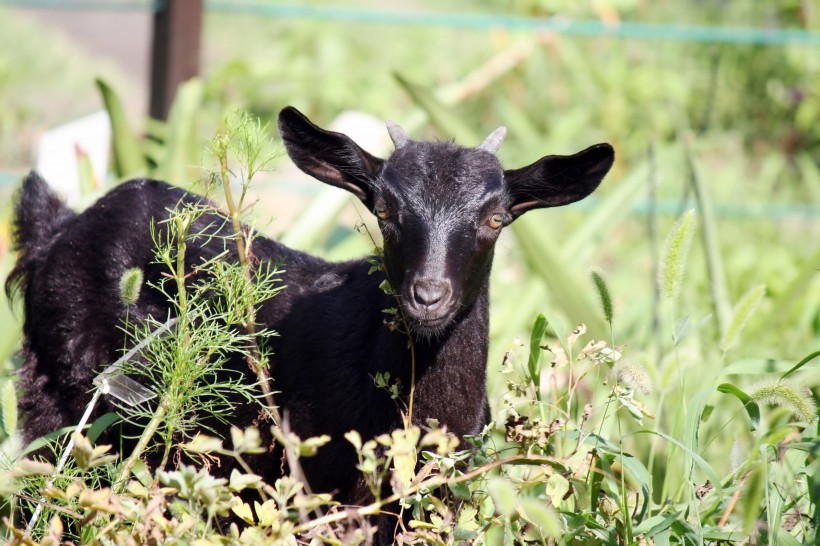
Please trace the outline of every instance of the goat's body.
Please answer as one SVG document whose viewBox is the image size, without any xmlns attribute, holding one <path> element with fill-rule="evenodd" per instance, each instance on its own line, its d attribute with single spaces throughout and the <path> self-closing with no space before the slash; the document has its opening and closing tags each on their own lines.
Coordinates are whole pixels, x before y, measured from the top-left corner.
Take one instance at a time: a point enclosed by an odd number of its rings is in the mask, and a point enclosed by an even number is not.
<svg viewBox="0 0 820 546">
<path fill-rule="evenodd" d="M 253 258 L 281 265 L 284 290 L 259 308 L 258 322 L 280 334 L 271 339 L 273 379 L 277 402 L 300 438 L 329 433 L 333 443 L 302 463 L 310 483 L 317 491 L 341 491 L 343 502 L 366 502 L 366 492 L 356 478 L 354 451 L 342 435 L 356 429 L 366 439 L 401 426 L 397 402 L 373 382 L 375 374 L 389 372 L 407 391 L 411 369 L 407 335 L 386 328 L 382 310 L 396 303 L 379 289 L 383 273 L 367 274 L 370 266 L 366 259 L 334 264 L 297 251 L 261 236 L 252 243 Z M 34 256 L 22 253 L 26 291 L 21 411 L 28 440 L 78 422 L 87 404 L 94 375 L 119 357 L 125 344 L 122 328 L 127 314 L 119 293 L 119 281 L 126 270 L 137 266 L 145 272 L 146 284 L 159 282 L 162 272 L 155 259 L 149 225 L 167 219 L 170 210 L 185 202 L 199 202 L 203 199 L 158 181 L 137 180 L 122 184 L 80 215 L 30 216 L 41 222 L 60 222 L 39 227 L 49 240 L 29 241 Z M 487 293 L 436 339 L 416 339 L 416 404 L 413 421 L 423 424 L 427 417 L 436 418 L 459 436 L 479 433 L 486 417 L 471 410 L 486 403 L 484 383 L 486 355 Z M 166 296 L 146 286 L 128 312 L 128 320 L 163 319 L 170 311 Z M 186 255 L 188 269 L 231 248 L 231 240 L 210 237 L 205 244 L 190 243 Z M 51 203 L 45 183 L 32 174 L 22 188 L 21 201 Z M 272 480 L 281 472 L 278 459 L 256 457 L 254 471 Z M 207 213 L 192 229 L 229 233 L 223 217 Z M 260 408 L 242 407 L 233 424 L 250 427 Z M 243 361 L 233 366 L 254 380 Z"/>
</svg>

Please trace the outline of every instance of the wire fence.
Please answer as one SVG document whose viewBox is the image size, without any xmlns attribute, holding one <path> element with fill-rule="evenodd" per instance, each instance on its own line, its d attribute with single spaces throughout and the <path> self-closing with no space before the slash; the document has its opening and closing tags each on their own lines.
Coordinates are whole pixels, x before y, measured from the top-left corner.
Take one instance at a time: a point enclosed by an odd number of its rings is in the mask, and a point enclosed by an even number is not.
<svg viewBox="0 0 820 546">
<path fill-rule="evenodd" d="M 413 26 L 490 31 L 500 29 L 516 32 L 548 32 L 570 36 L 601 37 L 630 40 L 649 40 L 700 43 L 770 46 L 793 46 L 820 47 L 820 32 L 790 28 L 751 28 L 724 26 L 687 25 L 625 21 L 610 23 L 599 20 L 574 20 L 563 17 L 537 17 L 513 16 L 505 14 L 455 13 L 341 7 L 326 5 L 281 4 L 269 1 L 206 0 L 204 5 L 207 12 L 252 15 L 283 19 L 305 20 L 380 25 Z M 0 0 L 0 7 L 13 7 L 35 9 L 126 11 L 156 12 L 162 9 L 166 0 Z M 718 205 L 716 212 L 723 216 L 738 218 L 787 218 L 820 219 L 820 213 L 815 206 L 786 205 L 778 206 L 770 204 L 765 207 L 741 207 L 730 205 Z M 21 176 L 19 172 L 0 171 L 0 187 L 17 185 Z M 659 206 L 659 213 L 678 214 L 680 202 L 670 203 L 666 206 Z M 639 203 L 634 212 L 640 214 L 643 207 Z"/>
<path fill-rule="evenodd" d="M 481 30 L 504 29 L 512 31 L 541 32 L 547 31 L 560 34 L 593 37 L 609 37 L 627 39 L 763 45 L 778 45 L 797 44 L 809 46 L 820 46 L 820 32 L 797 29 L 723 27 L 622 21 L 617 23 L 609 23 L 598 20 L 574 20 L 563 17 L 529 17 L 498 14 L 443 13 L 366 9 L 340 8 L 331 6 L 272 4 L 263 2 L 241 3 L 222 0 L 212 0 L 205 3 L 208 11 L 260 15 L 274 17 L 385 25 L 418 26 Z"/>
<path fill-rule="evenodd" d="M 560 16 L 546 17 L 513 16 L 502 13 L 457 13 L 340 7 L 329 5 L 284 4 L 268 1 L 205 0 L 204 6 L 207 11 L 295 19 L 384 25 L 417 26 L 480 30 L 503 29 L 512 31 L 539 32 L 547 31 L 567 35 L 629 39 L 780 46 L 793 44 L 808 46 L 820 46 L 820 32 L 794 28 L 766 28 L 694 25 L 624 21 L 613 23 L 597 20 L 575 20 Z M 0 6 L 40 9 L 130 11 L 160 11 L 167 0 L 0 0 Z"/>
</svg>

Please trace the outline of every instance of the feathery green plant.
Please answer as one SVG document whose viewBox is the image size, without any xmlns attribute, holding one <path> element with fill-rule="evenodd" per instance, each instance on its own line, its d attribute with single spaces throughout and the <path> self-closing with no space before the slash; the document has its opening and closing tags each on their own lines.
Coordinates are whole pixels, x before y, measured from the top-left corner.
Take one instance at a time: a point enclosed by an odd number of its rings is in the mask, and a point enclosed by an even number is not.
<svg viewBox="0 0 820 546">
<path fill-rule="evenodd" d="M 140 356 L 152 365 L 128 362 L 123 369 L 125 373 L 142 377 L 144 386 L 158 394 L 159 404 L 155 409 L 138 406 L 121 405 L 121 409 L 128 420 L 141 423 L 149 422 L 138 445 L 123 468 L 121 478 L 124 479 L 155 433 L 159 435 L 164 453 L 160 467 L 164 467 L 176 437 L 187 437 L 194 429 L 209 428 L 208 418 L 226 423 L 238 403 L 256 403 L 256 384 L 248 381 L 240 372 L 227 369 L 226 365 L 237 355 L 250 357 L 250 346 L 257 346 L 258 341 L 274 334 L 266 329 L 248 332 L 242 328 L 248 306 L 256 306 L 274 296 L 281 288 L 275 283 L 278 271 L 269 264 L 259 265 L 248 283 L 242 265 L 224 261 L 224 253 L 207 262 L 195 265 L 197 274 L 191 283 L 185 266 L 186 246 L 214 236 L 203 232 L 190 232 L 193 226 L 202 224 L 201 220 L 207 211 L 203 206 L 188 205 L 172 212 L 170 218 L 152 230 L 157 252 L 157 262 L 166 269 L 168 279 L 153 288 L 164 294 L 173 304 L 178 321 L 174 330 L 164 337 L 157 337 L 143 349 Z M 153 319 L 137 326 L 136 340 L 142 338 L 162 324 Z"/>
<path fill-rule="evenodd" d="M 658 281 L 663 295 L 670 299 L 675 299 L 680 291 L 690 248 L 696 225 L 696 218 L 694 210 L 689 210 L 680 217 L 671 230 L 665 241 L 664 248 L 659 270 L 659 277 Z"/>
<path fill-rule="evenodd" d="M 139 298 L 144 280 L 143 271 L 138 267 L 134 267 L 129 269 L 122 275 L 119 286 L 120 298 L 123 304 L 129 307 L 135 304 Z"/>
<path fill-rule="evenodd" d="M 613 304 L 611 294 L 607 283 L 601 271 L 597 269 L 593 269 L 591 272 L 591 276 L 595 286 L 601 305 L 604 316 L 611 329 L 614 315 Z"/>
<path fill-rule="evenodd" d="M 749 290 L 740 298 L 733 311 L 732 318 L 726 331 L 720 342 L 720 348 L 725 352 L 731 349 L 738 343 L 741 333 L 750 317 L 753 315 L 763 298 L 766 292 L 766 286 L 761 284 Z"/>
<path fill-rule="evenodd" d="M 799 421 L 810 423 L 817 417 L 817 408 L 811 392 L 808 388 L 802 387 L 795 388 L 782 382 L 763 385 L 756 388 L 750 395 L 753 400 L 760 403 L 773 405 L 785 408 Z"/>
<path fill-rule="evenodd" d="M 261 123 L 258 118 L 253 118 L 245 112 L 230 112 L 225 119 L 224 126 L 211 141 L 211 152 L 218 165 L 218 170 L 210 175 L 209 184 L 213 186 L 221 184 L 228 210 L 228 216 L 231 222 L 240 270 L 244 273 L 246 281 L 250 283 L 253 275 L 252 256 L 252 231 L 241 224 L 242 216 L 245 211 L 245 199 L 254 176 L 268 165 L 279 154 L 274 149 L 268 135 L 270 125 Z M 256 304 L 248 300 L 241 325 L 251 336 L 247 350 L 247 362 L 257 376 L 266 404 L 266 411 L 276 424 L 281 424 L 281 419 L 274 401 L 267 363 L 254 336 L 256 329 Z M 231 186 L 232 176 L 240 181 L 241 189 L 239 198 L 235 200 Z M 236 158 L 237 168 L 231 169 L 231 158 Z"/>
</svg>

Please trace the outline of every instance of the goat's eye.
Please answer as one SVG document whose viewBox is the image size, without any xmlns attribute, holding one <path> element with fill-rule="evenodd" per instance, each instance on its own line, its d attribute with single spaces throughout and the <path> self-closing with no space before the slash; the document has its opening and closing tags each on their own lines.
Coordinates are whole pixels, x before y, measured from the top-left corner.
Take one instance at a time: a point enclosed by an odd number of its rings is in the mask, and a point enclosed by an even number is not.
<svg viewBox="0 0 820 546">
<path fill-rule="evenodd" d="M 377 206 L 375 209 L 375 213 L 378 218 L 382 220 L 386 220 L 390 217 L 390 213 L 388 209 L 386 207 L 382 206 Z"/>
<path fill-rule="evenodd" d="M 495 213 L 487 220 L 487 225 L 493 229 L 498 229 L 502 227 L 504 222 L 504 215 L 499 213 Z"/>
</svg>

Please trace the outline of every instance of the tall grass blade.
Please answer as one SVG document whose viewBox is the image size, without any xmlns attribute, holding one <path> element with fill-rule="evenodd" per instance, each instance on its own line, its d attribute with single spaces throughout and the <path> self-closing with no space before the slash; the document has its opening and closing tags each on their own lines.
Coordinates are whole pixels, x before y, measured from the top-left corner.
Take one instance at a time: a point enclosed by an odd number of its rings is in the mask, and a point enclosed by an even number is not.
<svg viewBox="0 0 820 546">
<path fill-rule="evenodd" d="M 544 280 L 553 298 L 571 321 L 586 323 L 590 336 L 596 339 L 607 339 L 609 335 L 608 326 L 589 298 L 587 285 L 579 281 L 580 277 L 572 272 L 568 264 L 561 258 L 557 248 L 553 246 L 548 238 L 542 236 L 543 226 L 540 219 L 536 217 L 523 216 L 512 224 L 512 230 L 515 234 L 524 258 L 530 269 Z"/>
<path fill-rule="evenodd" d="M 726 284 L 726 275 L 717 234 L 717 227 L 712 200 L 699 174 L 695 159 L 691 149 L 686 147 L 686 156 L 690 177 L 690 181 L 695 193 L 696 201 L 702 224 L 701 235 L 706 257 L 709 284 L 714 311 L 721 336 L 725 336 L 730 324 L 731 307 Z"/>
<path fill-rule="evenodd" d="M 807 370 L 820 371 L 820 361 L 814 362 L 810 361 L 820 354 L 819 350 L 803 360 L 796 366 L 793 361 L 761 358 L 742 359 L 734 362 L 727 366 L 721 371 L 721 375 L 756 375 L 777 374 L 782 373 L 784 378 L 801 368 L 805 368 Z"/>
<path fill-rule="evenodd" d="M 148 170 L 147 164 L 138 138 L 130 127 L 122 104 L 118 96 L 108 84 L 101 79 L 97 79 L 96 84 L 102 95 L 103 100 L 111 121 L 112 131 L 112 142 L 115 173 L 120 180 L 126 180 L 133 177 L 146 174 Z"/>
<path fill-rule="evenodd" d="M 652 481 L 652 477 L 648 470 L 639 459 L 629 454 L 623 452 L 621 448 L 602 443 L 595 446 L 602 451 L 608 452 L 616 456 L 619 463 L 629 471 L 627 474 L 639 488 L 643 497 L 640 512 L 639 510 L 637 520 L 643 519 L 649 507 L 653 488 Z M 587 440 L 583 441 L 588 444 L 592 444 L 593 442 Z M 637 431 L 640 432 L 651 432 L 649 431 Z"/>
<path fill-rule="evenodd" d="M 815 351 L 808 355 L 799 361 L 795 366 L 791 368 L 787 371 L 781 376 L 781 380 L 787 378 L 816 358 L 820 355 L 820 351 Z"/>
<path fill-rule="evenodd" d="M 689 210 L 681 216 L 667 237 L 662 258 L 659 269 L 659 285 L 662 293 L 666 298 L 675 299 L 679 294 L 696 223 L 696 218 L 694 210 Z"/>
<path fill-rule="evenodd" d="M 686 454 L 697 465 L 707 478 L 715 487 L 715 489 L 719 495 L 723 495 L 723 488 L 716 472 L 714 468 L 694 450 L 668 435 L 659 431 L 643 430 L 638 430 L 635 434 L 650 434 L 658 436 L 684 450 Z"/>
<path fill-rule="evenodd" d="M 79 147 L 75 147 L 75 154 L 77 161 L 77 166 L 80 191 L 82 195 L 87 195 L 96 190 L 99 185 L 96 179 L 89 155 Z"/>
<path fill-rule="evenodd" d="M 699 441 L 698 434 L 704 411 L 710 398 L 715 390 L 714 386 L 699 391 L 689 402 L 685 417 L 683 438 L 680 444 L 684 449 L 684 466 L 685 478 L 689 481 L 693 469 L 692 462 L 697 462 L 699 457 L 698 452 Z M 719 482 L 715 476 L 708 476 L 710 480 L 714 484 L 719 488 Z M 678 441 L 672 442 L 678 444 Z"/>
<path fill-rule="evenodd" d="M 734 347 L 738 341 L 741 333 L 749 319 L 754 313 L 766 292 L 766 286 L 761 284 L 753 288 L 741 297 L 734 309 L 731 321 L 722 338 L 720 344 L 720 348 L 725 352 Z"/>
<path fill-rule="evenodd" d="M 541 398 L 540 387 L 540 361 L 542 354 L 541 343 L 547 327 L 547 321 L 543 314 L 539 314 L 533 326 L 530 343 L 530 351 L 528 361 L 528 370 L 536 392 L 536 397 L 539 402 Z"/>
<path fill-rule="evenodd" d="M 201 81 L 196 78 L 188 81 L 179 87 L 170 111 L 166 131 L 166 136 L 155 176 L 160 179 L 171 181 L 176 184 L 185 185 L 195 180 L 199 172 L 199 153 L 200 147 L 196 137 L 195 120 L 201 104 L 204 91 L 204 87 Z"/>
<path fill-rule="evenodd" d="M 315 251 L 323 247 L 326 240 L 337 224 L 339 215 L 352 201 L 350 194 L 335 188 L 326 188 L 314 199 L 309 206 L 296 220 L 279 239 L 283 244 L 307 251 Z"/>
<path fill-rule="evenodd" d="M 17 430 L 18 413 L 17 408 L 17 397 L 14 382 L 11 380 L 6 380 L 0 390 L 0 406 L 2 409 L 2 420 L 3 428 L 7 436 L 13 436 Z"/>
</svg>

